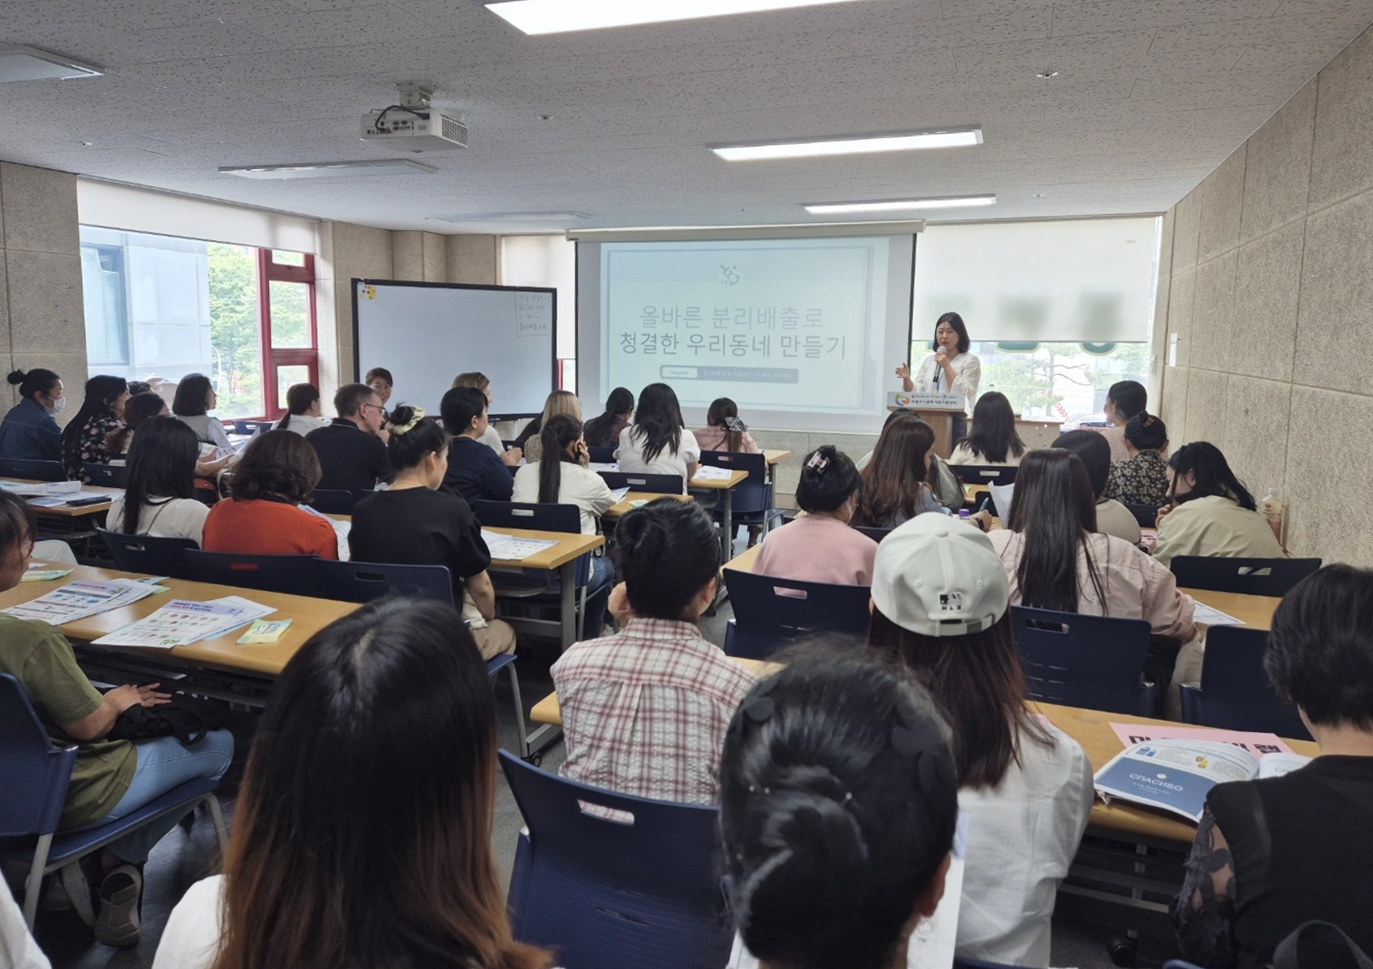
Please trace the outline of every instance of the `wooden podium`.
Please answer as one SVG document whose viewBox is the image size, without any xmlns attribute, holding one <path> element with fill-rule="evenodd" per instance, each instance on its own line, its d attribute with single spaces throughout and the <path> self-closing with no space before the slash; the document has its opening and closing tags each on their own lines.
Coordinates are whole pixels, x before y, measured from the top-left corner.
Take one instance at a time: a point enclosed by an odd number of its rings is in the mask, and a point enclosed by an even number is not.
<svg viewBox="0 0 1373 969">
<path fill-rule="evenodd" d="M 932 451 L 946 461 L 951 455 L 953 440 L 953 421 L 955 417 L 966 418 L 966 412 L 961 402 L 961 395 L 948 394 L 890 393 L 887 410 L 913 412 L 933 429 L 935 439 Z"/>
</svg>

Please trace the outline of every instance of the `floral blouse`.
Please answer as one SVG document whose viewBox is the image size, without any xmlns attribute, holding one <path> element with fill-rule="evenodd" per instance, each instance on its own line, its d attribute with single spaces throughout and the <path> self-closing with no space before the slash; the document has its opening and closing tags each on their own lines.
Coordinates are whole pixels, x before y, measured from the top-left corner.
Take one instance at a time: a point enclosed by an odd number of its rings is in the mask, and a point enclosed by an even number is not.
<svg viewBox="0 0 1373 969">
<path fill-rule="evenodd" d="M 87 463 L 106 464 L 119 455 L 115 454 L 110 447 L 109 439 L 113 433 L 126 427 L 124 422 L 116 418 L 103 416 L 98 416 L 89 419 L 81 429 L 79 443 L 79 452 L 74 456 L 71 451 L 66 451 L 66 469 L 70 479 L 75 480 L 90 481 L 82 466 Z"/>
<path fill-rule="evenodd" d="M 1168 492 L 1167 465 L 1162 456 L 1154 451 L 1142 451 L 1129 460 L 1111 464 L 1105 489 L 1105 497 L 1127 504 L 1147 505 L 1157 507 L 1165 503 Z"/>
</svg>

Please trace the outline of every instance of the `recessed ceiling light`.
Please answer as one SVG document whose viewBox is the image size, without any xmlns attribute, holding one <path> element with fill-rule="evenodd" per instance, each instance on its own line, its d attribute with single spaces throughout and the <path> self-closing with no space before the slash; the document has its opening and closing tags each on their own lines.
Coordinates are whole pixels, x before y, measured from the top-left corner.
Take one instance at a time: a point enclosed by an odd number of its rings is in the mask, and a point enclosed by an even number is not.
<svg viewBox="0 0 1373 969">
<path fill-rule="evenodd" d="M 1043 198 L 1045 197 L 1045 193 L 1034 193 L 1033 196 L 1035 198 Z"/>
<path fill-rule="evenodd" d="M 954 208 L 993 205 L 996 201 L 995 194 L 963 197 L 942 197 L 900 200 L 885 200 L 861 202 L 807 204 L 803 206 L 807 212 L 814 214 L 831 214 Z"/>
<path fill-rule="evenodd" d="M 32 47 L 22 45 L 0 44 L 0 82 L 8 82 L 53 79 L 69 79 L 102 76 L 104 72 L 96 67 L 78 62 L 55 53 Z"/>
<path fill-rule="evenodd" d="M 350 177 L 397 174 L 433 174 L 438 169 L 407 159 L 379 159 L 373 160 L 246 166 L 225 166 L 218 169 L 220 173 L 255 179 L 286 179 L 328 177 Z"/>
<path fill-rule="evenodd" d="M 520 0 L 519 0 L 484 4 L 488 8 L 528 35 L 555 33 L 674 21 L 849 2 L 854 0 Z"/>
<path fill-rule="evenodd" d="M 964 127 L 897 134 L 874 135 L 825 140 L 793 141 L 753 145 L 711 147 L 711 151 L 727 161 L 744 161 L 840 155 L 966 146 L 983 143 L 981 126 Z"/>
<path fill-rule="evenodd" d="M 1052 69 L 1048 69 L 1037 72 L 1035 76 L 1041 79 L 1050 79 L 1059 76 L 1060 72 Z"/>
</svg>

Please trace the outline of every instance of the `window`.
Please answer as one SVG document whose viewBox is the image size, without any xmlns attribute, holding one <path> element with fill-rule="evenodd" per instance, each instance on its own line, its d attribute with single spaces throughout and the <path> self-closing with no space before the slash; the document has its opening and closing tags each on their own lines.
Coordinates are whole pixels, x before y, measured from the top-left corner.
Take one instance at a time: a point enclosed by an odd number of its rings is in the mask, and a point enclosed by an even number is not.
<svg viewBox="0 0 1373 969">
<path fill-rule="evenodd" d="M 218 417 L 273 417 L 282 413 L 286 385 L 297 382 L 318 382 L 313 255 L 84 226 L 80 228 L 89 373 L 107 373 L 147 381 L 170 401 L 176 382 L 193 371 L 210 376 L 218 393 Z"/>
<path fill-rule="evenodd" d="M 1085 420 L 1105 420 L 1102 411 L 1107 389 L 1118 380 L 1134 380 L 1143 384 L 1147 383 L 1149 345 L 1145 343 L 1085 344 L 1057 343 L 973 343 L 970 348 L 979 358 L 982 367 L 979 394 L 997 390 L 1006 395 L 1016 413 L 1024 417 L 1050 417 L 1073 423 Z M 913 345 L 913 360 L 922 360 L 930 351 L 928 343 Z"/>
</svg>

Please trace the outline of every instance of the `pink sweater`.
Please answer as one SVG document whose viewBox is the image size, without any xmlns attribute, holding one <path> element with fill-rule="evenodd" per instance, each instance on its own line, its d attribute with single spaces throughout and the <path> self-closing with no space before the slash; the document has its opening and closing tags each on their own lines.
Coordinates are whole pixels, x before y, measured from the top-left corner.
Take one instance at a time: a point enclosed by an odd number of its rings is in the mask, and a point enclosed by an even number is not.
<svg viewBox="0 0 1373 969">
<path fill-rule="evenodd" d="M 877 543 L 862 533 L 829 516 L 803 516 L 769 533 L 754 566 L 754 573 L 810 582 L 871 586 Z"/>
<path fill-rule="evenodd" d="M 693 432 L 702 450 L 723 450 L 727 432 L 725 428 L 717 426 L 712 426 Z M 756 454 L 762 451 L 746 430 L 741 441 L 740 453 Z"/>
</svg>

